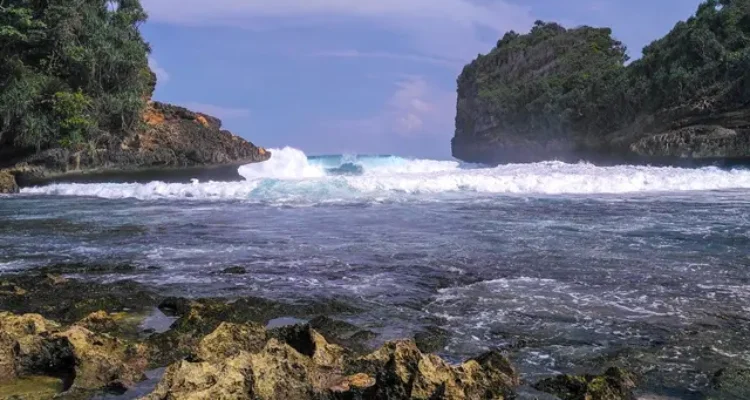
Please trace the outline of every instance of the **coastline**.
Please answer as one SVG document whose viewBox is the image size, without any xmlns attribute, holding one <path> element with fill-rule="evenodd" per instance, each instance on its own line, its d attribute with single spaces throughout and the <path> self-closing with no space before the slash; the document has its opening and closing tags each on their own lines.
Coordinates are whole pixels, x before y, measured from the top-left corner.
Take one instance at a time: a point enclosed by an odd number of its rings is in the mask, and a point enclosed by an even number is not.
<svg viewBox="0 0 750 400">
<path fill-rule="evenodd" d="M 259 161 L 249 159 L 225 164 L 198 166 L 176 167 L 153 167 L 126 169 L 96 169 L 48 174 L 42 177 L 22 174 L 16 177 L 19 188 L 59 183 L 146 183 L 154 181 L 159 181 L 169 183 L 189 183 L 194 179 L 201 181 L 211 180 L 225 182 L 240 181 L 244 179 L 238 172 L 238 167 Z"/>
</svg>

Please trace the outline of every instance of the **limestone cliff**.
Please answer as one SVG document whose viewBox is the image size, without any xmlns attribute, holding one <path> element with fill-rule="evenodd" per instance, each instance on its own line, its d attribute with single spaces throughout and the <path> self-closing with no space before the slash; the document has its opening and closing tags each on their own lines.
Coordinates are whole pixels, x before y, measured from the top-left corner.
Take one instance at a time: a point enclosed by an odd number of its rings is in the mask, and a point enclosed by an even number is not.
<svg viewBox="0 0 750 400">
<path fill-rule="evenodd" d="M 628 65 L 625 47 L 611 36 L 611 29 L 584 27 L 566 29 L 557 24 L 537 22 L 529 34 L 508 33 L 488 55 L 482 55 L 465 67 L 458 81 L 458 98 L 455 136 L 452 142 L 453 156 L 466 161 L 488 163 L 529 162 L 554 159 L 573 161 L 584 159 L 597 162 L 699 163 L 721 161 L 750 162 L 750 5 L 750 0 L 718 1 L 710 0 L 701 5 L 693 18 L 677 24 L 668 35 L 646 47 L 642 58 Z"/>
</svg>

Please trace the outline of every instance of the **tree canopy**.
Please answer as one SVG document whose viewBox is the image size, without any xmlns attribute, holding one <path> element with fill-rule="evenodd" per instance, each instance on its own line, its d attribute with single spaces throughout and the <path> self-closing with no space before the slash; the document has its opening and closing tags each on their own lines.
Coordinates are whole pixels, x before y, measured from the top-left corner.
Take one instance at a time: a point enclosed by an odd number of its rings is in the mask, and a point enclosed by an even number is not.
<svg viewBox="0 0 750 400">
<path fill-rule="evenodd" d="M 148 66 L 149 46 L 140 34 L 139 27 L 148 17 L 138 0 L 0 0 L 0 146 L 40 149 L 59 146 L 71 147 L 119 136 L 137 128 L 155 80 Z"/>
<path fill-rule="evenodd" d="M 627 49 L 613 37 L 610 29 L 586 27 L 566 29 L 557 24 L 538 21 L 528 34 L 507 33 L 489 54 L 480 56 L 465 68 L 459 80 L 459 111 L 456 123 L 465 126 L 477 118 L 468 114 L 477 108 L 463 106 L 460 99 L 474 99 L 499 125 L 500 131 L 552 136 L 560 134 L 601 135 L 618 129 L 640 115 L 676 107 L 692 107 L 704 103 L 713 110 L 729 110 L 747 106 L 750 102 L 750 0 L 708 0 L 701 4 L 693 17 L 677 24 L 669 34 L 646 47 L 641 58 L 628 65 Z"/>
</svg>

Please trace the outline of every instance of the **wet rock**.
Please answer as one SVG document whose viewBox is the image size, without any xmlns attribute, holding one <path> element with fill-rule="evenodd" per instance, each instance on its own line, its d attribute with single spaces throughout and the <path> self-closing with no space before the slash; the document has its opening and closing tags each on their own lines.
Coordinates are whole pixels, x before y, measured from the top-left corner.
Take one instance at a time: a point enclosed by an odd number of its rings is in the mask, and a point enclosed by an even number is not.
<svg viewBox="0 0 750 400">
<path fill-rule="evenodd" d="M 711 390 L 707 398 L 711 400 L 736 399 L 746 399 L 750 398 L 750 369 L 746 368 L 726 368 L 718 371 L 712 376 L 711 383 Z"/>
<path fill-rule="evenodd" d="M 93 275 L 104 274 L 125 274 L 132 273 L 138 270 L 136 266 L 129 264 L 123 264 L 117 263 L 113 264 L 99 263 L 57 263 L 37 269 L 37 271 L 41 273 L 58 275 L 63 274 L 89 274 Z"/>
<path fill-rule="evenodd" d="M 415 333 L 415 341 L 421 352 L 428 353 L 434 353 L 443 350 L 447 344 L 449 336 L 448 332 L 445 330 L 435 326 L 429 326 L 425 330 Z"/>
<path fill-rule="evenodd" d="M 237 266 L 233 267 L 230 267 L 222 270 L 221 273 L 224 274 L 231 274 L 238 275 L 247 274 L 247 270 L 243 267 Z"/>
<path fill-rule="evenodd" d="M 9 172 L 10 171 L 0 170 L 0 194 L 17 193 L 19 189 L 14 175 Z"/>
<path fill-rule="evenodd" d="M 139 326 L 145 316 L 126 313 L 108 313 L 104 311 L 100 311 L 90 314 L 75 324 L 75 325 L 83 327 L 93 332 L 107 334 L 119 337 L 135 339 L 139 336 L 140 330 Z"/>
<path fill-rule="evenodd" d="M 373 331 L 363 330 L 355 325 L 325 316 L 319 316 L 309 321 L 309 326 L 313 329 L 321 334 L 330 342 L 347 348 L 357 353 L 363 354 L 373 350 L 367 343 L 378 336 Z"/>
<path fill-rule="evenodd" d="M 545 379 L 533 385 L 534 388 L 540 391 L 553 394 L 559 397 L 563 400 L 635 400 L 635 395 L 632 393 L 636 386 L 633 376 L 625 370 L 618 368 L 611 368 L 606 371 L 604 375 L 598 376 L 587 375 L 579 376 L 562 375 L 551 378 Z"/>
<path fill-rule="evenodd" d="M 69 279 L 53 274 L 28 274 L 5 278 L 2 288 L 13 288 L 13 291 L 0 289 L 0 309 L 17 314 L 36 313 L 63 324 L 70 324 L 80 320 L 92 313 L 100 311 L 111 313 L 126 312 L 130 314 L 146 315 L 159 301 L 159 296 L 140 284 L 130 281 L 123 281 L 106 284 Z"/>
</svg>

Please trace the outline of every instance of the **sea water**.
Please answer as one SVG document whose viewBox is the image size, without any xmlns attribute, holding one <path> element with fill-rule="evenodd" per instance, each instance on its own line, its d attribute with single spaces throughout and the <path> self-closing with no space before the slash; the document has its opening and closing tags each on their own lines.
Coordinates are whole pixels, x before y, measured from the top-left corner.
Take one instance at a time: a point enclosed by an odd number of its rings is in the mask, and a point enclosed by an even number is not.
<svg viewBox="0 0 750 400">
<path fill-rule="evenodd" d="M 134 279 L 179 296 L 256 296 L 299 301 L 333 298 L 349 302 L 364 310 L 345 318 L 380 334 L 379 340 L 407 337 L 428 326 L 439 326 L 451 332 L 442 354 L 455 362 L 490 348 L 510 349 L 521 371 L 529 378 L 553 373 L 591 371 L 622 352 L 654 367 L 646 382 L 650 389 L 684 398 L 705 389 L 710 375 L 722 366 L 750 364 L 750 176 L 750 170 L 660 168 L 645 166 L 600 166 L 551 162 L 490 167 L 456 162 L 384 156 L 341 155 L 309 157 L 297 149 L 274 149 L 271 161 L 240 167 L 244 181 L 128 184 L 58 184 L 24 189 L 21 195 L 0 198 L 0 273 L 11 273 L 54 263 L 77 262 L 129 263 L 137 269 L 82 277 L 99 280 Z M 245 266 L 246 275 L 216 275 L 228 266 Z"/>
</svg>

